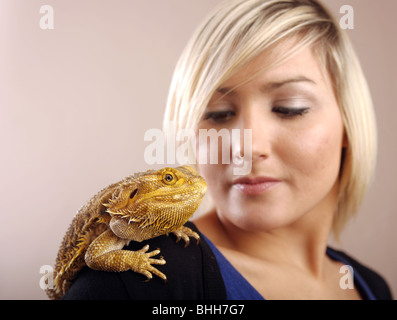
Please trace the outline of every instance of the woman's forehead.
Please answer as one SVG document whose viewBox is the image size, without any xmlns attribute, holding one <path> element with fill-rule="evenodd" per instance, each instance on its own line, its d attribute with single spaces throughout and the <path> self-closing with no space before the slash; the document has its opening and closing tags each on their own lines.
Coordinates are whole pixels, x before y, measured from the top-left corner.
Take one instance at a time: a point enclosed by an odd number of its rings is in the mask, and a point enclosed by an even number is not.
<svg viewBox="0 0 397 320">
<path fill-rule="evenodd" d="M 216 91 L 223 94 L 233 94 L 233 91 L 240 86 L 257 82 L 262 86 L 263 90 L 269 90 L 280 87 L 286 84 L 304 83 L 307 84 L 319 84 L 325 81 L 324 79 L 323 68 L 320 64 L 319 59 L 315 57 L 311 48 L 305 48 L 300 52 L 295 54 L 284 61 L 274 64 L 272 59 L 275 59 L 275 52 L 266 50 L 260 54 L 234 73 L 233 75 L 220 84 Z M 284 47 L 280 47 L 275 49 L 281 52 Z"/>
</svg>

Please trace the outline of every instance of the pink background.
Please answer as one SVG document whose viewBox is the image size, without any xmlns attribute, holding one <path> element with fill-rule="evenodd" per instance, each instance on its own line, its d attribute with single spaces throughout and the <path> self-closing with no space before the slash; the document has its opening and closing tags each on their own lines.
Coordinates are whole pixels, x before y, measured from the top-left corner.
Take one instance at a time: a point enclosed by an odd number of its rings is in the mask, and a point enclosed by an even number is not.
<svg viewBox="0 0 397 320">
<path fill-rule="evenodd" d="M 39 287 L 41 265 L 53 265 L 56 253 L 65 231 L 78 208 L 101 188 L 134 172 L 150 169 L 143 159 L 144 149 L 149 143 L 143 140 L 144 132 L 151 128 L 161 128 L 164 108 L 173 69 L 184 46 L 198 23 L 219 0 L 154 0 L 150 1 L 102 0 L 1 0 L 0 5 L 0 167 L 1 220 L 0 299 L 46 299 L 45 293 Z M 375 181 L 357 217 L 349 223 L 342 237 L 342 248 L 386 277 L 394 292 L 397 296 L 397 218 L 396 214 L 397 148 L 397 107 L 395 101 L 397 90 L 396 35 L 397 25 L 396 20 L 397 4 L 396 0 L 323 0 L 339 18 L 339 8 L 345 4 L 353 5 L 355 17 L 354 29 L 349 32 L 360 58 L 371 88 L 375 104 L 379 131 L 379 155 Z M 51 5 L 54 10 L 55 30 L 42 30 L 39 26 L 41 5 Z"/>
</svg>

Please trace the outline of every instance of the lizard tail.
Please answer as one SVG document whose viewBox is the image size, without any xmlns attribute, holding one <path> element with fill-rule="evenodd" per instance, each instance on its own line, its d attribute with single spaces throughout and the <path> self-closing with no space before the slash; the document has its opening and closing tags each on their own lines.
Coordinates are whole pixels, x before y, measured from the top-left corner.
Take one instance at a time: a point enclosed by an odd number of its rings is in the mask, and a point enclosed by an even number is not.
<svg viewBox="0 0 397 320">
<path fill-rule="evenodd" d="M 76 215 L 64 237 L 58 253 L 55 266 L 53 284 L 54 282 L 54 287 L 46 291 L 48 297 L 55 300 L 60 299 L 69 289 L 75 278 L 81 269 L 86 265 L 84 257 L 88 247 L 95 238 L 108 229 L 107 225 L 103 220 L 96 217 L 87 223 L 79 221 L 82 217 Z"/>
<path fill-rule="evenodd" d="M 50 299 L 60 299 L 67 291 L 80 270 L 86 265 L 84 257 L 88 247 L 92 241 L 107 229 L 110 221 L 110 217 L 105 211 L 106 208 L 103 205 L 112 195 L 119 183 L 116 183 L 102 190 L 96 195 L 85 205 L 81 208 L 72 221 L 64 237 L 57 255 L 54 271 L 53 288 L 47 289 L 47 294 Z"/>
</svg>

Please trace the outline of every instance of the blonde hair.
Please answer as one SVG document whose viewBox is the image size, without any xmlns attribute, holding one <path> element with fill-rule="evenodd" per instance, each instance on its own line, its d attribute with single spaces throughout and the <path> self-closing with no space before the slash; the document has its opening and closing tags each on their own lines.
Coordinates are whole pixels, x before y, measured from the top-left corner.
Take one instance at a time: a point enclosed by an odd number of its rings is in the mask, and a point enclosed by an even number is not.
<svg viewBox="0 0 397 320">
<path fill-rule="evenodd" d="M 346 34 L 323 6 L 316 0 L 229 0 L 222 3 L 208 16 L 195 32 L 182 54 L 174 72 L 164 119 L 164 127 L 165 133 L 171 123 L 176 124 L 176 129 L 194 128 L 201 117 L 211 97 L 219 86 L 241 67 L 264 51 L 276 46 L 281 42 L 299 36 L 299 41 L 289 50 L 272 62 L 272 66 L 281 63 L 303 49 L 310 47 L 319 59 L 330 77 L 343 120 L 348 144 L 343 151 L 340 177 L 339 196 L 334 221 L 333 230 L 337 240 L 348 218 L 357 211 L 370 182 L 374 170 L 376 154 L 376 127 L 371 98 L 368 87 L 357 57 Z"/>
</svg>

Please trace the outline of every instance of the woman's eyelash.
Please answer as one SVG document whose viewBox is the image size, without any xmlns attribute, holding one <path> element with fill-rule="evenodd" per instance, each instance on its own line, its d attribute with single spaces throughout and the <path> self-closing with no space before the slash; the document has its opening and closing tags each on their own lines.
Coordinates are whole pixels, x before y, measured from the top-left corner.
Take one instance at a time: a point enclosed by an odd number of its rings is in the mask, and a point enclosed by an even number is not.
<svg viewBox="0 0 397 320">
<path fill-rule="evenodd" d="M 309 110 L 309 108 L 308 107 L 300 108 L 293 108 L 285 107 L 279 106 L 281 107 L 274 107 L 272 108 L 272 112 L 276 113 L 283 118 L 292 118 L 296 116 L 301 116 L 308 112 Z"/>
<path fill-rule="evenodd" d="M 217 122 L 222 122 L 227 120 L 231 117 L 235 115 L 235 112 L 233 111 L 212 111 L 214 112 L 209 112 L 205 113 L 204 118 L 204 120 L 211 120 Z"/>
<path fill-rule="evenodd" d="M 303 115 L 309 111 L 308 107 L 299 108 L 295 108 L 279 106 L 276 106 L 272 108 L 272 112 L 277 114 L 279 116 L 286 119 L 291 118 L 298 116 L 302 116 Z M 225 110 L 227 111 L 214 111 L 208 112 L 204 114 L 204 120 L 210 120 L 217 123 L 225 122 L 235 115 L 234 111 Z"/>
</svg>

